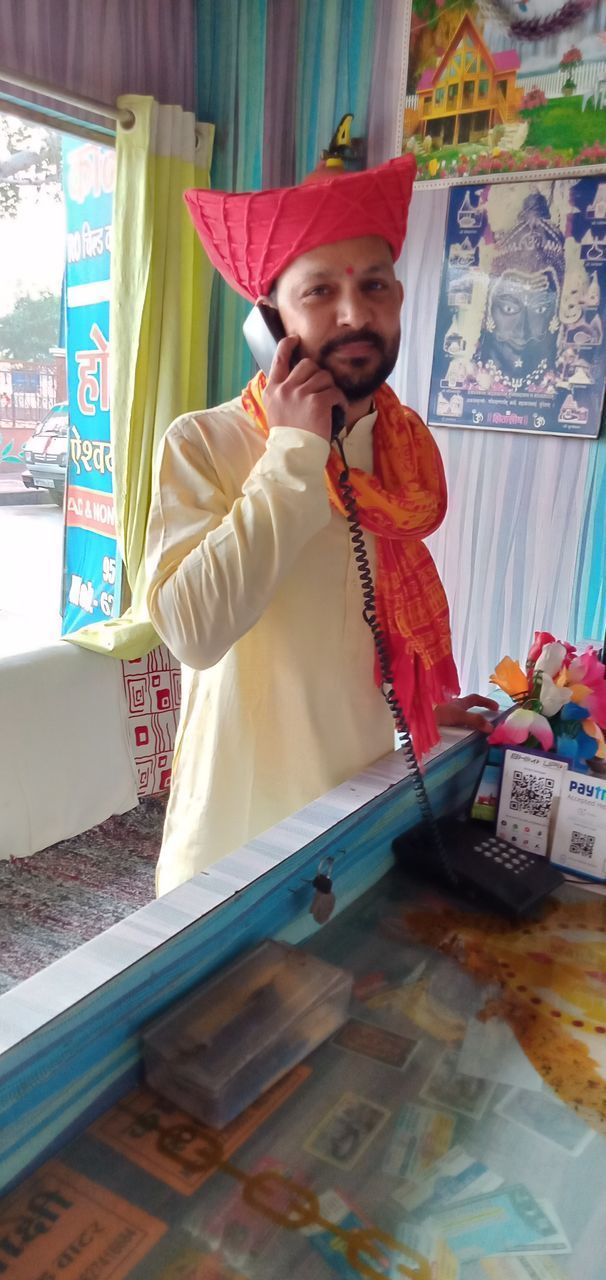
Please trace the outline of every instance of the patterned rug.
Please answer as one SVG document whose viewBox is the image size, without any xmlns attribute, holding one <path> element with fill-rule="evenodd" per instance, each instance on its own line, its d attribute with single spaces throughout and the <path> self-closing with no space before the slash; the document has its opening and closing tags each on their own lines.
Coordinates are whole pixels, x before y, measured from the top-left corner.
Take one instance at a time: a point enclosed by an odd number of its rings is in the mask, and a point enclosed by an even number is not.
<svg viewBox="0 0 606 1280">
<path fill-rule="evenodd" d="M 113 817 L 82 835 L 61 842 L 30 857 L 0 862 L 0 994 L 151 901 L 155 897 L 154 874 L 160 847 L 167 797 L 142 798 L 138 807 L 123 815 Z"/>
</svg>

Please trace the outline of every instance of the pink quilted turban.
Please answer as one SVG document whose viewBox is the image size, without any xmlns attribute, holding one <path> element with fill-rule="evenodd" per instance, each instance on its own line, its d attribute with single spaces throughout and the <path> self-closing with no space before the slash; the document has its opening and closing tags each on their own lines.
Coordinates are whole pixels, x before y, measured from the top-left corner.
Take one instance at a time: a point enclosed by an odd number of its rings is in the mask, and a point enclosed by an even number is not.
<svg viewBox="0 0 606 1280">
<path fill-rule="evenodd" d="M 194 188 L 185 193 L 185 200 L 197 231 L 209 258 L 228 284 L 252 302 L 269 293 L 275 281 L 289 264 L 303 254 L 322 245 L 365 236 L 379 236 L 388 242 L 395 261 L 399 257 L 405 236 L 416 165 L 413 156 L 405 155 L 368 170 L 342 173 L 316 181 L 312 179 L 293 187 L 235 194 Z"/>
</svg>

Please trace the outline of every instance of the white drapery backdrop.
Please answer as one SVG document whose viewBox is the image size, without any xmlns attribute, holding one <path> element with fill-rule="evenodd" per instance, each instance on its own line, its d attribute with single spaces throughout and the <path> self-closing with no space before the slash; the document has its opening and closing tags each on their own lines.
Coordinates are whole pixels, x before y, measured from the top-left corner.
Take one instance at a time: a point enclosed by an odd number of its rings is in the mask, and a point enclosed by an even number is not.
<svg viewBox="0 0 606 1280">
<path fill-rule="evenodd" d="M 601 636 L 569 635 L 579 564 L 579 551 L 585 514 L 588 471 L 595 465 L 595 442 L 499 432 L 440 427 L 433 429 L 444 460 L 449 489 L 449 510 L 441 529 L 428 540 L 450 602 L 454 649 L 463 690 L 486 690 L 496 662 L 506 653 L 523 659 L 534 629 L 545 629 L 578 642 Z M 391 381 L 399 397 L 426 418 L 448 196 L 448 190 L 414 192 L 407 239 L 397 270 L 405 290 L 401 354 Z"/>
</svg>

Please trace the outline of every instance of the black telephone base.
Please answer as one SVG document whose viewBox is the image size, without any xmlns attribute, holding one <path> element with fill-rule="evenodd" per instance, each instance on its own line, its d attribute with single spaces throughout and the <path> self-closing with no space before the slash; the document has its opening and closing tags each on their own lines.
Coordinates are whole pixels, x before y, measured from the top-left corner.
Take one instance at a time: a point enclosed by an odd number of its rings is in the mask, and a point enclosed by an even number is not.
<svg viewBox="0 0 606 1280">
<path fill-rule="evenodd" d="M 451 818 L 439 820 L 438 825 L 453 878 L 449 881 L 436 853 L 429 828 L 421 826 L 396 838 L 392 844 L 397 864 L 408 874 L 438 884 L 442 890 L 449 890 L 470 900 L 473 904 L 516 919 L 526 917 L 540 907 L 547 897 L 565 882 L 564 876 L 545 858 L 530 854 L 514 845 L 500 840 L 482 823 L 464 822 Z"/>
</svg>

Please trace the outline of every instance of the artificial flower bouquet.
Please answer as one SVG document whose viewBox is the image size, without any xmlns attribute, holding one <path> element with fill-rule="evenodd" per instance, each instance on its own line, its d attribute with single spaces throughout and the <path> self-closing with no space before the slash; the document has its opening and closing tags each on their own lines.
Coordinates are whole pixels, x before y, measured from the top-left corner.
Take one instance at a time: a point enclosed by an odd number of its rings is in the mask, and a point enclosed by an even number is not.
<svg viewBox="0 0 606 1280">
<path fill-rule="evenodd" d="M 580 654 L 571 643 L 558 641 L 549 632 L 536 632 L 527 658 L 525 671 L 510 656 L 503 657 L 490 679 L 511 697 L 517 706 L 496 726 L 488 740 L 492 744 L 504 746 L 525 746 L 532 750 L 553 751 L 570 762 L 573 768 L 584 768 L 588 762 L 606 760 L 606 744 L 603 731 L 606 727 L 606 668 L 592 647 Z"/>
</svg>

